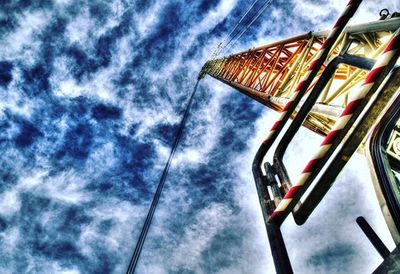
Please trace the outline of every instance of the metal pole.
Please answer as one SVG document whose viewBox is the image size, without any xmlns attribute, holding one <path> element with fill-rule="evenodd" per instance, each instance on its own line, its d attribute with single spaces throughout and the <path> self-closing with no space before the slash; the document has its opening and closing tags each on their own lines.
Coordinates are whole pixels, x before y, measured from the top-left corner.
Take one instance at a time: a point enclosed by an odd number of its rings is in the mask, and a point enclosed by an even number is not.
<svg viewBox="0 0 400 274">
<path fill-rule="evenodd" d="M 362 230 L 365 234 L 371 243 L 375 248 L 380 255 L 384 259 L 390 255 L 390 251 L 388 249 L 365 219 L 364 217 L 360 216 L 356 219 L 357 223 Z"/>
</svg>

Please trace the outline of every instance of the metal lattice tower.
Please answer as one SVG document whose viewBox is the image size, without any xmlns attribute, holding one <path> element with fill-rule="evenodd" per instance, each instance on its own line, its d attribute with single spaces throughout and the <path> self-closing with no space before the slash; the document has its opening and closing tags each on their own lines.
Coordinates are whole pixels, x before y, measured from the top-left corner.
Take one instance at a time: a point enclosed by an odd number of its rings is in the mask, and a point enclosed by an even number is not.
<svg viewBox="0 0 400 274">
<path fill-rule="evenodd" d="M 219 59 L 208 61 L 204 66 L 201 73 L 203 75 L 207 74 L 229 85 L 266 106 L 281 113 L 287 102 L 293 94 L 296 86 L 301 78 L 305 73 L 309 64 L 327 37 L 328 31 L 320 32 L 312 32 L 251 49 Z M 349 95 L 354 88 L 361 83 L 368 73 L 364 70 L 343 64 L 336 71 L 333 77 L 321 94 L 317 102 L 303 125 L 322 135 L 326 135 L 332 127 L 342 110 L 347 106 Z M 376 59 L 386 46 L 394 32 L 400 25 L 400 18 L 394 18 L 353 26 L 347 27 L 336 42 L 334 47 L 328 56 L 327 63 L 341 52 L 345 51 L 350 54 L 371 59 Z M 312 89 L 322 72 L 322 68 L 308 90 Z"/>
<path fill-rule="evenodd" d="M 280 117 L 272 127 L 265 140 L 261 145 L 253 161 L 253 173 L 277 273 L 293 273 L 280 228 L 290 212 L 298 225 L 304 224 L 313 211 L 326 194 L 340 172 L 357 149 L 364 150 L 371 167 L 371 174 L 381 208 L 392 237 L 397 247 L 391 254 L 362 216 L 358 217 L 357 222 L 371 242 L 385 260 L 376 273 L 380 273 L 400 267 L 392 263 L 400 258 L 400 184 L 394 173 L 400 174 L 400 69 L 399 65 L 400 45 L 400 14 L 396 13 L 390 18 L 359 25 L 345 26 L 360 4 L 362 0 L 351 0 L 331 31 L 312 32 L 276 42 L 206 62 L 200 73 L 200 78 L 208 75 L 236 89 L 269 108 L 281 113 Z M 304 126 L 325 138 L 296 181 L 291 181 L 283 161 L 283 155 L 300 126 Z M 264 157 L 275 141 L 279 141 L 271 163 L 266 161 Z M 311 185 L 314 185 L 302 203 L 300 199 Z M 284 126 L 290 117 L 293 121 L 283 132 Z"/>
</svg>

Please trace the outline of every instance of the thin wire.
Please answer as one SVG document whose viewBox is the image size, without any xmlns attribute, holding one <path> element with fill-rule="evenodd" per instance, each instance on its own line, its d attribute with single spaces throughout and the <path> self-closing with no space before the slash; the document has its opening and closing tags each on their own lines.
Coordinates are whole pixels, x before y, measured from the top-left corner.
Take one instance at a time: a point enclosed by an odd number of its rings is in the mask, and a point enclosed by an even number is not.
<svg viewBox="0 0 400 274">
<path fill-rule="evenodd" d="M 150 207 L 145 221 L 139 237 L 133 254 L 128 267 L 126 274 L 130 274 L 134 273 L 136 267 L 150 226 L 158 203 L 167 177 L 170 166 L 183 132 L 186 121 L 189 115 L 191 106 L 198 86 L 199 81 L 198 79 L 195 86 L 187 105 L 178 130 L 166 164 L 161 177 L 155 193 Z"/>
<path fill-rule="evenodd" d="M 241 38 L 241 37 L 250 27 L 261 15 L 270 4 L 272 0 L 267 0 L 263 5 L 253 17 L 250 23 L 242 30 L 238 36 L 236 34 L 225 47 L 226 48 L 230 43 L 234 44 L 237 40 Z M 236 36 L 236 40 L 235 38 Z"/>
<path fill-rule="evenodd" d="M 229 37 L 237 28 L 244 19 L 254 6 L 259 0 L 254 0 L 250 6 L 247 10 L 242 16 L 238 22 L 235 26 L 224 39 L 223 41 L 218 44 L 212 52 L 210 60 L 211 59 L 212 59 L 214 55 L 217 56 L 216 54 L 219 52 L 220 52 L 220 48 L 222 48 L 222 46 L 226 41 Z M 214 31 L 216 27 L 215 27 L 212 32 Z"/>
<path fill-rule="evenodd" d="M 187 105 L 185 112 L 183 116 L 167 161 L 155 193 L 138 240 L 126 273 L 130 274 L 134 273 L 146 238 L 157 206 L 168 174 L 171 163 L 182 135 L 185 124 L 190 112 L 190 109 L 198 86 L 199 80 L 198 80 L 195 86 Z M 254 23 L 270 4 L 272 0 L 266 1 L 258 11 L 255 16 L 253 16 L 249 24 L 240 31 L 235 34 L 224 47 L 221 46 L 236 29 L 254 6 L 258 0 L 255 0 L 248 9 L 233 29 L 228 35 L 223 42 L 219 44 L 213 54 L 215 53 L 219 54 L 223 48 L 227 51 L 229 45 L 237 42 L 238 40 L 250 27 Z"/>
<path fill-rule="evenodd" d="M 241 37 L 250 27 L 262 14 L 270 4 L 271 4 L 272 0 L 267 0 L 259 10 L 255 16 L 254 15 L 251 21 L 236 38 L 236 40 L 234 36 L 223 49 L 224 49 L 224 52 L 227 52 Z M 232 46 L 228 47 L 230 43 L 231 45 Z"/>
<path fill-rule="evenodd" d="M 223 42 L 227 40 L 227 37 L 229 37 L 236 29 L 243 20 L 254 6 L 259 0 L 254 0 L 250 7 L 248 9 L 245 13 L 241 18 L 234 28 L 232 30 L 227 36 L 224 41 Z"/>
</svg>

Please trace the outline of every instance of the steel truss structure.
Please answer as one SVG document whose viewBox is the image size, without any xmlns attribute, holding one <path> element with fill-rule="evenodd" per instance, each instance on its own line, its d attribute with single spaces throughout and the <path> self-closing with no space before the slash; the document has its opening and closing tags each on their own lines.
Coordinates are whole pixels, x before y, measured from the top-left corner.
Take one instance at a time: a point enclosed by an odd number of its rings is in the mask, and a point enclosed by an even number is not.
<svg viewBox="0 0 400 274">
<path fill-rule="evenodd" d="M 281 118 L 274 124 L 255 157 L 253 164 L 253 172 L 277 274 L 293 272 L 281 232 L 280 226 L 291 212 L 297 224 L 303 225 L 326 194 L 338 175 L 352 155 L 365 143 L 365 152 L 371 166 L 371 173 L 376 191 L 385 219 L 396 245 L 400 245 L 400 185 L 394 174 L 400 171 L 400 129 L 398 121 L 400 117 L 400 69 L 399 65 L 400 45 L 400 18 L 398 17 L 345 27 L 348 21 L 360 4 L 362 0 L 351 0 L 331 31 L 312 32 L 276 42 L 225 57 L 208 61 L 202 68 L 199 78 L 210 75 L 266 106 L 281 113 Z M 283 154 L 301 125 L 325 137 L 323 142 L 296 181 L 292 181 L 283 162 Z M 400 247 L 396 248 L 391 254 L 365 220 L 359 216 L 357 222 L 385 261 L 375 272 L 380 274 L 400 267 L 396 262 L 400 255 Z M 263 159 L 290 117 L 293 121 L 280 138 L 271 163 Z M 300 199 L 311 185 L 314 185 L 302 204 Z"/>
<path fill-rule="evenodd" d="M 319 32 L 312 32 L 251 49 L 219 59 L 207 61 L 201 72 L 202 76 L 207 74 L 235 88 L 268 107 L 281 113 L 284 107 L 295 91 L 296 86 L 328 35 L 328 30 Z M 304 126 L 322 135 L 326 135 L 330 130 L 341 112 L 347 105 L 351 91 L 366 77 L 366 71 L 346 64 L 341 64 L 322 92 L 306 120 Z M 347 27 L 336 42 L 327 59 L 327 63 L 341 52 L 370 59 L 375 59 L 381 54 L 394 32 L 400 25 L 399 17 L 355 26 Z M 307 91 L 309 91 L 314 87 L 324 68 L 322 68 Z"/>
</svg>

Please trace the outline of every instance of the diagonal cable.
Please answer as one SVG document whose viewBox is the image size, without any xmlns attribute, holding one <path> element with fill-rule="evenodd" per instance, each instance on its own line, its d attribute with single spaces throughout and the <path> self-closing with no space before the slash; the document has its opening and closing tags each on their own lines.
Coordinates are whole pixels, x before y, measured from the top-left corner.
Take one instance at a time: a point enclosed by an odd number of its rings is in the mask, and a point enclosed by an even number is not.
<svg viewBox="0 0 400 274">
<path fill-rule="evenodd" d="M 170 166 L 183 132 L 187 119 L 189 115 L 191 106 L 198 86 L 199 81 L 198 79 L 189 100 L 184 114 L 181 121 L 177 132 L 175 138 L 173 145 L 171 149 L 170 154 L 164 169 L 155 193 L 139 237 L 133 254 L 128 267 L 126 274 L 130 274 L 134 273 L 147 235 L 157 206 L 167 177 Z"/>
<path fill-rule="evenodd" d="M 238 22 L 234 27 L 224 39 L 223 41 L 218 44 L 217 45 L 213 51 L 212 50 L 211 58 L 208 59 L 212 59 L 217 56 L 223 46 L 223 45 L 227 40 L 233 33 L 244 19 L 247 15 L 253 8 L 254 6 L 259 0 L 254 0 L 250 6 L 247 10 L 242 16 Z M 211 31 L 211 33 L 215 30 L 217 26 Z"/>
<path fill-rule="evenodd" d="M 263 13 L 270 4 L 271 4 L 272 0 L 267 0 L 263 5 L 253 17 L 248 25 L 244 28 L 243 28 L 241 32 L 236 33 L 236 35 L 230 39 L 230 40 L 222 49 L 224 50 L 225 54 L 241 37 L 251 26 Z"/>
</svg>

